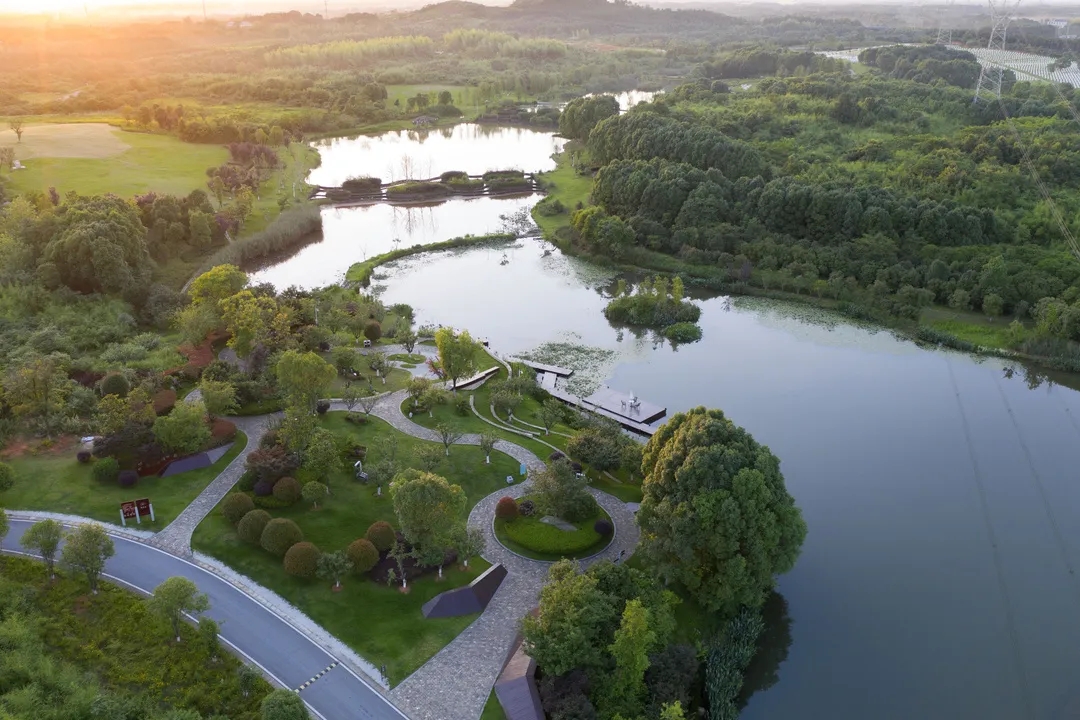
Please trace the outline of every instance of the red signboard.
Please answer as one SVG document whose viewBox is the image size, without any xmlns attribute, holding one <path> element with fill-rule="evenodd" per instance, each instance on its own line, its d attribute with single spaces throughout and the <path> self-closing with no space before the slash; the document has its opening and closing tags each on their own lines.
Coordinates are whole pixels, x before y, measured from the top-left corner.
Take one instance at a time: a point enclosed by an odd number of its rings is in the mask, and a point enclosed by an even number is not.
<svg viewBox="0 0 1080 720">
<path fill-rule="evenodd" d="M 122 517 L 125 519 L 135 519 L 137 516 L 136 502 L 121 502 Z"/>
<path fill-rule="evenodd" d="M 150 500 L 145 498 L 143 499 L 139 499 L 134 502 L 140 516 L 145 517 L 149 517 L 151 514 Z"/>
</svg>

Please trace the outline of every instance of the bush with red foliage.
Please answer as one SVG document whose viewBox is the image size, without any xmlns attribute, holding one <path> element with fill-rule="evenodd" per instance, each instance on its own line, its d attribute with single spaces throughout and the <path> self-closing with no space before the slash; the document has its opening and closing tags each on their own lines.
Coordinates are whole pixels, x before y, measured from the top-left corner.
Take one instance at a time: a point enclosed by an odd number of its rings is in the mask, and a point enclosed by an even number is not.
<svg viewBox="0 0 1080 720">
<path fill-rule="evenodd" d="M 247 469 L 254 471 L 260 479 L 272 482 L 291 473 L 299 467 L 295 457 L 287 453 L 285 449 L 279 446 L 265 448 L 261 447 L 251 452 L 248 456 L 246 462 Z"/>
<path fill-rule="evenodd" d="M 518 507 L 516 501 L 510 497 L 502 497 L 497 503 L 495 510 L 496 517 L 503 520 L 512 520 L 518 518 Z"/>
<path fill-rule="evenodd" d="M 134 487 L 137 484 L 139 477 L 138 473 L 134 470 L 124 470 L 119 473 L 118 482 L 121 487 L 128 488 Z"/>
<path fill-rule="evenodd" d="M 614 530 L 613 524 L 609 521 L 605 519 L 598 519 L 594 524 L 593 528 L 596 533 L 602 537 L 607 537 L 611 535 Z"/>
<path fill-rule="evenodd" d="M 77 454 L 77 458 L 78 462 L 82 464 L 86 464 L 90 462 L 92 455 L 90 451 L 86 450 L 80 450 Z"/>
<path fill-rule="evenodd" d="M 216 447 L 231 441 L 235 438 L 237 431 L 236 425 L 230 421 L 217 418 L 211 424 L 211 446 Z"/>
<path fill-rule="evenodd" d="M 169 389 L 161 389 L 154 394 L 152 398 L 152 402 L 155 414 L 159 416 L 164 415 L 171 411 L 175 405 L 177 400 L 177 394 L 175 390 Z"/>
</svg>

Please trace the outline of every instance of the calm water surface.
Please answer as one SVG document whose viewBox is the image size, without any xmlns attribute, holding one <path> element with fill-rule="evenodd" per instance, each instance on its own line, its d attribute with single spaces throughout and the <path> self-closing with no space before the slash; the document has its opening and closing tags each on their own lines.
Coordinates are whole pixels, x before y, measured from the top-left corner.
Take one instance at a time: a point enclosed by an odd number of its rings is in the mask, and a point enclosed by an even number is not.
<svg viewBox="0 0 1080 720">
<path fill-rule="evenodd" d="M 809 534 L 796 569 L 782 578 L 779 589 L 789 603 L 792 642 L 775 687 L 754 694 L 743 716 L 749 718 L 1059 718 L 1080 694 L 1074 667 L 1080 659 L 1080 584 L 1072 572 L 1080 562 L 1080 496 L 1075 481 L 1080 452 L 1080 395 L 1060 387 L 1028 388 L 1020 373 L 1008 379 L 1002 363 L 920 348 L 890 335 L 796 306 L 751 300 L 702 300 L 704 341 L 677 349 L 609 326 L 601 314 L 611 279 L 607 273 L 556 252 L 544 257 L 542 240 L 514 243 L 504 267 L 501 248 L 463 250 L 407 260 L 387 268 L 379 283 L 384 301 L 413 303 L 420 321 L 457 325 L 489 339 L 498 352 L 517 353 L 560 342 L 594 347 L 592 375 L 676 411 L 699 405 L 719 407 L 780 456 L 788 485 L 807 519 Z"/>
<path fill-rule="evenodd" d="M 321 166 L 311 171 L 308 183 L 326 186 L 338 186 L 349 177 L 366 176 L 380 177 L 384 182 L 406 179 L 426 179 L 454 170 L 477 174 L 492 170 L 515 169 L 527 172 L 540 172 L 554 169 L 555 163 L 551 156 L 560 151 L 565 140 L 549 133 L 527 129 L 465 123 L 439 128 L 397 131 L 374 136 L 326 139 L 315 144 L 322 159 Z"/>
<path fill-rule="evenodd" d="M 539 350 L 582 369 L 580 383 L 605 382 L 677 411 L 700 405 L 718 407 L 774 450 L 810 528 L 801 559 L 778 586 L 789 606 L 791 646 L 778 648 L 778 683 L 751 696 L 743 717 L 759 720 L 780 718 L 993 719 L 1080 717 L 1080 581 L 1080 492 L 1075 484 L 1080 457 L 1080 394 L 1058 386 L 1029 387 L 1020 373 L 1009 378 L 1003 363 L 917 347 L 892 335 L 798 306 L 744 299 L 703 298 L 703 341 L 675 348 L 651 336 L 612 328 L 600 314 L 614 279 L 609 272 L 562 254 L 539 240 L 526 240 L 500 247 L 471 248 L 403 260 L 380 270 L 374 282 L 386 303 L 406 302 L 416 307 L 419 321 L 467 328 L 504 355 Z M 408 213 L 388 207 L 326 211 L 325 240 L 254 276 L 256 281 L 317 286 L 340 278 L 349 264 L 400 244 L 413 244 L 498 229 L 498 216 L 533 200 L 456 202 Z M 424 142 L 335 141 L 323 151 L 323 185 L 357 174 L 391 175 L 381 167 L 432 149 L 430 133 Z M 483 170 L 510 165 L 538 170 L 558 140 L 538 132 L 509 130 L 524 135 L 504 146 L 505 156 L 431 153 L 432 175 L 447 169 Z"/>
</svg>

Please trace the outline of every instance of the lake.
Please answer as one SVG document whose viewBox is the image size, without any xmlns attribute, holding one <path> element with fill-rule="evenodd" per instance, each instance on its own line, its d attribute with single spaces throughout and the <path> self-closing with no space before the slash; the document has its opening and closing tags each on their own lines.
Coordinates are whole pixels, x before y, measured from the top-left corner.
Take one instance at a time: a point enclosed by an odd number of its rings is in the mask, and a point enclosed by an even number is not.
<svg viewBox="0 0 1080 720">
<path fill-rule="evenodd" d="M 703 341 L 674 348 L 651 333 L 634 333 L 609 326 L 601 313 L 616 278 L 609 270 L 575 259 L 536 238 L 405 259 L 379 269 L 372 285 L 386 303 L 407 302 L 416 308 L 418 321 L 466 328 L 504 355 L 530 352 L 580 369 L 577 383 L 606 383 L 678 412 L 701 404 L 721 409 L 775 452 L 810 529 L 799 563 L 778 584 L 791 622 L 773 634 L 791 639 L 772 651 L 781 662 L 775 684 L 752 694 L 742 717 L 760 720 L 779 718 L 1071 718 L 1080 704 L 1072 670 L 1080 658 L 1080 495 L 1075 478 L 1080 458 L 1080 394 L 1059 386 L 1030 384 L 1002 362 L 920 347 L 892 334 L 804 306 L 745 298 L 702 297 Z M 407 245 L 492 230 L 499 208 L 454 201 L 409 215 L 385 206 L 326 211 L 325 239 L 252 279 L 315 286 L 340 277 L 351 262 L 383 251 L 396 236 Z M 347 144 L 322 147 L 326 172 L 362 174 L 394 155 L 375 141 L 369 156 Z M 553 137 L 521 135 L 522 154 L 512 151 L 465 168 L 472 172 L 515 164 L 524 169 L 540 169 Z M 420 157 L 426 142 L 391 143 L 399 156 Z M 435 156 L 430 160 L 436 173 L 466 161 Z M 350 164 L 336 159 L 337 147 L 355 158 Z M 524 208 L 536 198 L 511 201 Z"/>
<path fill-rule="evenodd" d="M 701 405 L 720 408 L 775 452 L 810 529 L 801 558 L 778 585 L 789 606 L 792 642 L 775 687 L 751 697 L 744 718 L 1058 718 L 1075 694 L 1073 668 L 1080 659 L 1080 585 L 1072 571 L 1080 562 L 1080 496 L 1074 469 L 1080 459 L 1080 395 L 1061 386 L 1028 388 L 1021 372 L 1006 378 L 1005 363 L 917 347 L 890 334 L 803 306 L 753 299 L 704 298 L 701 342 L 674 348 L 646 333 L 639 336 L 611 327 L 601 314 L 613 279 L 610 273 L 569 257 L 534 238 L 503 248 L 467 249 L 411 258 L 384 268 L 376 283 L 384 302 L 409 302 L 417 308 L 418 321 L 466 327 L 504 354 L 548 348 L 547 358 L 586 368 L 586 376 L 677 411 Z M 478 282 L 491 302 L 477 299 Z"/>
<path fill-rule="evenodd" d="M 309 174 L 308 183 L 325 186 L 340 186 L 348 177 L 377 176 L 385 182 L 407 179 L 429 179 L 448 171 L 462 171 L 472 174 L 481 174 L 489 170 L 515 169 L 527 172 L 540 172 L 554 169 L 555 165 L 552 155 L 560 151 L 565 141 L 550 132 L 541 132 L 525 128 L 512 128 L 480 124 L 462 123 L 429 129 L 394 131 L 375 136 L 325 139 L 314 144 L 320 154 L 322 163 Z"/>
</svg>

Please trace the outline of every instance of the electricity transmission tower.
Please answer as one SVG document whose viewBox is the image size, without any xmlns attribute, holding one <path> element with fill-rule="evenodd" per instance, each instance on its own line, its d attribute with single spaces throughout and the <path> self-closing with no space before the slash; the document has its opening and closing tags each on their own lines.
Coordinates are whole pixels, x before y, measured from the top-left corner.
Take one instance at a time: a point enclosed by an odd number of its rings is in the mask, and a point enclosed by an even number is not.
<svg viewBox="0 0 1080 720">
<path fill-rule="evenodd" d="M 952 42 L 952 29 L 948 24 L 950 21 L 947 16 L 952 7 L 954 0 L 948 0 L 945 5 L 939 12 L 938 27 L 935 44 L 940 45 L 950 45 Z"/>
<path fill-rule="evenodd" d="M 987 48 L 988 52 L 985 60 L 982 64 L 974 100 L 975 104 L 981 99 L 999 100 L 1001 96 L 1001 89 L 1005 68 L 1003 64 L 1007 29 L 1010 23 L 1015 19 L 1014 14 L 1021 0 L 988 0 L 991 12 L 991 33 Z"/>
</svg>

